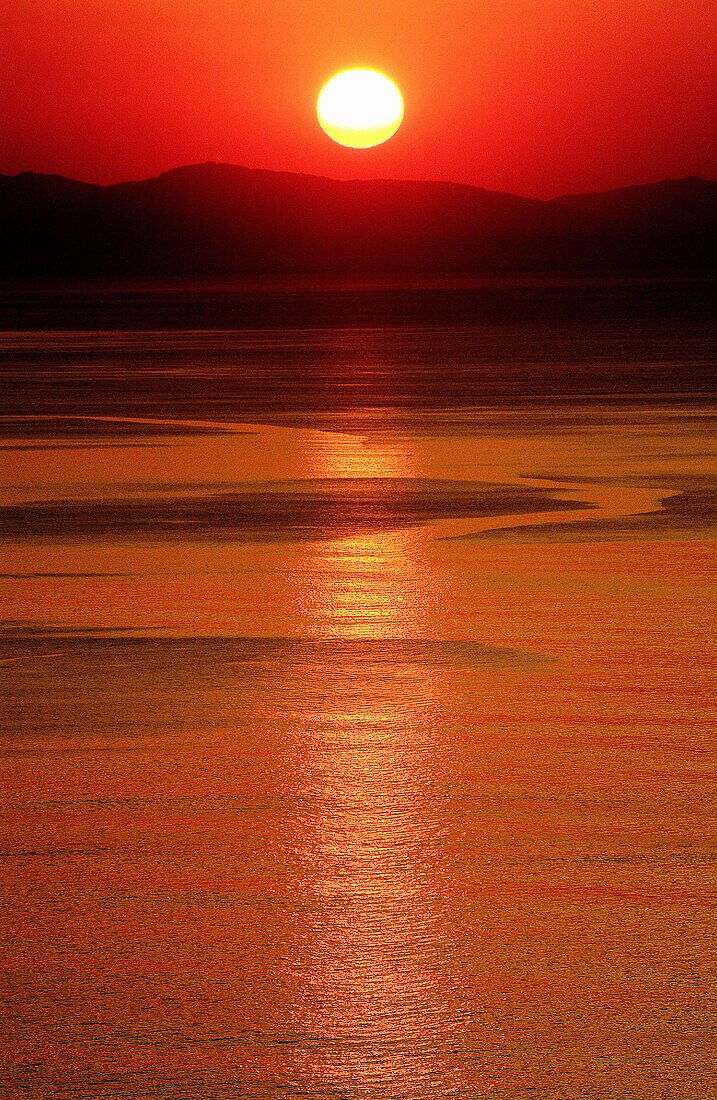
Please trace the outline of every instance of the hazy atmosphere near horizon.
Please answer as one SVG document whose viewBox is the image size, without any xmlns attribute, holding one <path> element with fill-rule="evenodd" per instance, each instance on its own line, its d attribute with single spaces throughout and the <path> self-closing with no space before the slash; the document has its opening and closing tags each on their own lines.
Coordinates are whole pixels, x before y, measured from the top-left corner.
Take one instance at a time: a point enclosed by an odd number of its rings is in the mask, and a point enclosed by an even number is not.
<svg viewBox="0 0 717 1100">
<path fill-rule="evenodd" d="M 704 0 L 562 0 L 198 3 L 193 0 L 0 0 L 0 745 L 2 750 L 3 1098 L 29 1100 L 702 1100 L 717 1096 L 715 537 L 717 526 L 714 267 L 717 216 L 714 12 Z"/>
</svg>

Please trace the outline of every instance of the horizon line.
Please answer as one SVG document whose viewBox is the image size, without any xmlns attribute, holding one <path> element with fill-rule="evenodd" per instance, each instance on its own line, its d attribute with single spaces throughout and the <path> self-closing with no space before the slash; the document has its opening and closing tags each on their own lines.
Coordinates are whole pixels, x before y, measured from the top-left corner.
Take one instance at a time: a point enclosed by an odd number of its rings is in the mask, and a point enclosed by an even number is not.
<svg viewBox="0 0 717 1100">
<path fill-rule="evenodd" d="M 354 177 L 342 179 L 318 173 L 293 171 L 286 169 L 254 168 L 234 162 L 208 160 L 177 165 L 149 176 L 118 180 L 110 183 L 98 183 L 56 172 L 38 171 L 34 169 L 25 169 L 15 173 L 0 172 L 5 179 L 17 179 L 24 176 L 34 176 L 61 179 L 91 187 L 106 189 L 132 184 L 146 183 L 183 170 L 211 167 L 236 169 L 250 173 L 278 176 L 293 176 L 308 179 L 323 180 L 339 184 L 397 183 L 446 186 L 521 199 L 526 201 L 546 204 L 563 199 L 601 195 L 653 187 L 668 183 L 683 183 L 695 181 L 717 185 L 717 180 L 694 174 L 683 176 L 665 176 L 646 183 L 628 184 L 592 191 L 574 191 L 564 192 L 547 199 L 488 188 L 479 185 L 447 180 L 420 178 L 370 177 L 366 178 Z"/>
</svg>

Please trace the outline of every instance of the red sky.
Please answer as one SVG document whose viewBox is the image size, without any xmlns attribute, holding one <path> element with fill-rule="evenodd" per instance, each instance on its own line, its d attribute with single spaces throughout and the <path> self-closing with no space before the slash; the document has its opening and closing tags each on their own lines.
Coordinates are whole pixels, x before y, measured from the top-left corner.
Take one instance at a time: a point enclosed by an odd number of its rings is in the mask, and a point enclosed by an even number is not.
<svg viewBox="0 0 717 1100">
<path fill-rule="evenodd" d="M 29 0 L 0 0 L 0 172 L 46 171 L 102 183 L 150 176 L 175 166 L 209 160 L 334 176 L 446 179 L 540 197 L 690 175 L 717 177 L 717 134 L 715 125 L 717 29 L 713 0 L 31 0 Z M 315 122 L 315 99 L 323 83 L 337 71 L 354 67 L 378 68 L 393 78 L 402 90 L 407 109 L 397 136 L 374 150 L 349 150 L 330 142 Z"/>
</svg>

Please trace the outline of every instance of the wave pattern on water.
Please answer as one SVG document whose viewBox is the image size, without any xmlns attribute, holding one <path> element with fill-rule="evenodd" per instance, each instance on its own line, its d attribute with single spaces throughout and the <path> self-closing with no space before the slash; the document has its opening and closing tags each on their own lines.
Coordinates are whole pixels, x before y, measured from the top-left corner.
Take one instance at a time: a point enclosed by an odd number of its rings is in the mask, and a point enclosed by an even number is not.
<svg viewBox="0 0 717 1100">
<path fill-rule="evenodd" d="M 244 331 L 5 333 L 0 340 L 0 377 L 8 384 L 1 489 L 0 755 L 6 779 L 3 902 L 8 956 L 8 1061 L 0 1079 L 9 1096 L 93 1100 L 476 1100 L 703 1099 L 714 1091 L 707 1054 L 717 1015 L 713 955 L 715 728 L 713 645 L 715 447 L 701 322 L 606 320 L 599 309 L 590 322 L 564 318 L 450 323 L 322 326 Z M 95 320 L 119 308 L 111 290 L 102 300 L 77 292 Z M 214 303 L 223 317 L 237 305 L 229 292 Z M 213 302 L 186 295 L 201 312 Z"/>
</svg>

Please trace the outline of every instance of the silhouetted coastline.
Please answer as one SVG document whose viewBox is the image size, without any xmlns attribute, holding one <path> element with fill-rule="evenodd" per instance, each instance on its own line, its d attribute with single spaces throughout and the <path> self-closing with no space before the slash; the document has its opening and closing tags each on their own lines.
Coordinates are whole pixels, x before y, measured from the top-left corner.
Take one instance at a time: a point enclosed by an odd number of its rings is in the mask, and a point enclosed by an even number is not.
<svg viewBox="0 0 717 1100">
<path fill-rule="evenodd" d="M 292 275 L 415 275 L 514 272 L 697 271 L 714 269 L 717 183 L 693 177 L 543 202 L 451 183 L 389 180 L 347 181 L 210 163 L 174 169 L 149 180 L 102 186 L 30 172 L 0 177 L 0 277 L 9 279 L 80 278 L 225 278 Z"/>
</svg>

